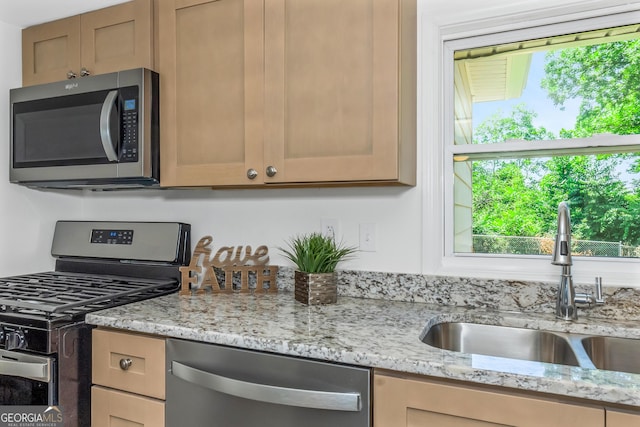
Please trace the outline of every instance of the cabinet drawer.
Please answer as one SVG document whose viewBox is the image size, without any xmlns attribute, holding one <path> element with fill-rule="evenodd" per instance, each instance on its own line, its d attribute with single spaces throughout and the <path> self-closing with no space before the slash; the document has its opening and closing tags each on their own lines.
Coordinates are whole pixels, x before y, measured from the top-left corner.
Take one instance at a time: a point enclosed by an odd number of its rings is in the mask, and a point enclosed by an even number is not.
<svg viewBox="0 0 640 427">
<path fill-rule="evenodd" d="M 164 339 L 97 329 L 93 331 L 92 344 L 92 367 L 93 383 L 160 399 L 165 399 L 165 343 Z"/>
<path fill-rule="evenodd" d="M 165 424 L 165 413 L 164 402 L 127 393 L 103 388 L 98 386 L 92 386 L 92 402 L 91 427 L 163 427 Z"/>
</svg>

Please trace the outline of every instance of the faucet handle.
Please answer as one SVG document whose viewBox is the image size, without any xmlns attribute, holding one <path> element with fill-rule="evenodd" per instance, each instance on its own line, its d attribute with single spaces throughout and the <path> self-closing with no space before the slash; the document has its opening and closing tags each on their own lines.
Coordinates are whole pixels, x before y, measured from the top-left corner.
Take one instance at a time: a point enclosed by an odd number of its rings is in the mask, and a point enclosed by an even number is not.
<svg viewBox="0 0 640 427">
<path fill-rule="evenodd" d="M 591 307 L 595 305 L 603 305 L 605 302 L 602 289 L 602 277 L 596 277 L 595 286 L 595 295 L 588 293 L 576 292 L 574 298 L 575 303 Z"/>
<path fill-rule="evenodd" d="M 603 295 L 602 286 L 602 277 L 596 277 L 595 280 L 595 297 L 594 301 L 596 305 L 597 304 L 601 305 L 605 303 L 605 300 Z"/>
</svg>

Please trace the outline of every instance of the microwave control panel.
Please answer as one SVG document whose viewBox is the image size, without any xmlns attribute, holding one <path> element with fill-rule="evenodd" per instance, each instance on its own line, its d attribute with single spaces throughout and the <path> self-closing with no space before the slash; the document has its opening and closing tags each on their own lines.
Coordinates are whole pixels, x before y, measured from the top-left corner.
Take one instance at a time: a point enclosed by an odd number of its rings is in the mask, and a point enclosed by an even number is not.
<svg viewBox="0 0 640 427">
<path fill-rule="evenodd" d="M 138 92 L 137 87 L 121 89 L 121 97 L 122 101 L 121 108 L 121 140 L 119 162 L 138 162 L 138 151 L 139 146 L 138 139 L 139 128 L 138 119 L 139 115 L 137 94 Z"/>
</svg>

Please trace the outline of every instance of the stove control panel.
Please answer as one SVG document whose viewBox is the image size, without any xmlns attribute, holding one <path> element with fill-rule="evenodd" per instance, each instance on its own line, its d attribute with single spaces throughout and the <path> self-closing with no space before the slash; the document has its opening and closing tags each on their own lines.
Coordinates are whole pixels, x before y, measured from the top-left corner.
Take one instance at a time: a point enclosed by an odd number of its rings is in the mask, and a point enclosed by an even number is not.
<svg viewBox="0 0 640 427">
<path fill-rule="evenodd" d="M 133 230 L 113 229 L 93 229 L 91 235 L 91 243 L 104 244 L 110 244 L 131 245 L 133 241 Z"/>
<path fill-rule="evenodd" d="M 29 326 L 23 326 L 7 323 L 0 323 L 0 348 L 7 350 L 27 350 L 31 352 L 45 354 L 55 352 L 55 348 L 57 340 L 53 338 L 53 334 L 45 329 L 37 328 Z"/>
</svg>

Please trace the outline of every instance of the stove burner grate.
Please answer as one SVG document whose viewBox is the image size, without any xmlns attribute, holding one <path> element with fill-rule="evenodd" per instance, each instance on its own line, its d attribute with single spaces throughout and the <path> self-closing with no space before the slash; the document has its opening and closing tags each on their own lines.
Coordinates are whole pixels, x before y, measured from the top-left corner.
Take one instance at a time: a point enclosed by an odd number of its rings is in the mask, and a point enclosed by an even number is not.
<svg viewBox="0 0 640 427">
<path fill-rule="evenodd" d="M 156 279 L 118 276 L 110 275 L 92 275 L 83 273 L 63 272 L 58 271 L 9 277 L 0 279 L 0 311 L 10 312 L 41 313 L 47 317 L 59 314 L 80 314 L 141 300 L 174 292 L 179 285 L 175 279 Z"/>
</svg>

